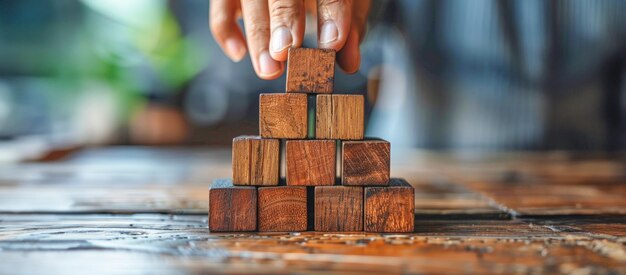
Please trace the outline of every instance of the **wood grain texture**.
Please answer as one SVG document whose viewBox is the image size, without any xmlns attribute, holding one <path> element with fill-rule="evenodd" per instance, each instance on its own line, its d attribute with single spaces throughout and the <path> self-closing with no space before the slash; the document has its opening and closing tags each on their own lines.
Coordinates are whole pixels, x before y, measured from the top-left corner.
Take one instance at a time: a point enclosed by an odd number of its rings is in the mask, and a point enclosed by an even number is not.
<svg viewBox="0 0 626 275">
<path fill-rule="evenodd" d="M 278 185 L 279 177 L 280 143 L 279 139 L 264 139 L 257 136 L 240 136 L 233 139 L 232 165 L 233 181 L 233 185 L 252 185 L 257 186 Z"/>
<path fill-rule="evenodd" d="M 552 181 L 548 184 L 543 179 L 533 178 L 519 179 L 499 179 L 487 181 L 466 180 L 462 183 L 475 192 L 479 192 L 491 198 L 494 202 L 507 208 L 514 216 L 538 216 L 561 215 L 583 215 L 612 214 L 625 215 L 626 209 L 626 179 L 617 179 L 612 182 L 605 182 L 580 180 L 575 182 L 566 182 Z"/>
<path fill-rule="evenodd" d="M 350 141 L 342 142 L 342 156 L 341 160 L 342 174 L 342 185 L 387 185 L 390 177 L 390 142 L 383 140 L 364 140 L 362 141 Z"/>
<path fill-rule="evenodd" d="M 416 223 L 414 233 L 406 234 L 304 232 L 300 233 L 209 233 L 207 226 L 207 184 L 211 179 L 231 176 L 231 149 L 210 147 L 187 148 L 116 146 L 80 150 L 59 161 L 0 164 L 0 274 L 46 274 L 55 269 L 69 274 L 72 270 L 88 270 L 92 273 L 111 273 L 112 266 L 119 273 L 181 273 L 188 274 L 225 273 L 317 273 L 325 271 L 339 273 L 426 273 L 430 274 L 559 273 L 625 274 L 626 197 L 626 155 L 612 153 L 609 158 L 596 153 L 586 154 L 567 152 L 517 152 L 458 157 L 454 154 L 407 152 L 407 157 L 394 165 L 394 174 L 405 176 L 416 189 Z M 507 216 L 475 214 L 484 211 L 487 204 L 516 215 Z"/>
<path fill-rule="evenodd" d="M 215 232 L 227 232 L 250 231 L 255 231 L 257 227 L 257 189 L 253 187 L 233 186 L 231 179 L 218 179 L 213 182 L 209 189 L 209 213 L 208 226 L 210 231 Z"/>
<path fill-rule="evenodd" d="M 294 92 L 305 93 L 333 93 L 334 76 L 335 50 L 322 49 L 300 48 L 291 48 L 288 55 L 286 92 L 290 93 Z"/>
<path fill-rule="evenodd" d="M 310 186 L 331 185 L 335 184 L 336 170 L 336 142 L 333 140 L 290 140 L 286 142 L 286 181 L 287 185 L 306 185 Z"/>
<path fill-rule="evenodd" d="M 257 234 L 207 233 L 205 215 L 147 214 L 96 214 L 86 213 L 81 215 L 17 214 L 0 214 L 3 230 L 0 230 L 0 274 L 49 274 L 51 269 L 68 273 L 75 270 L 89 270 L 91 274 L 114 273 L 147 273 L 151 274 L 172 273 L 195 274 L 230 273 L 270 273 L 274 274 L 293 273 L 340 273 L 409 274 L 420 273 L 433 274 L 572 273 L 582 270 L 591 274 L 621 274 L 625 273 L 623 238 L 591 233 L 579 227 L 582 223 L 580 217 L 572 219 L 562 226 L 546 223 L 539 224 L 534 220 L 420 220 L 415 234 L 342 233 L 338 234 L 309 232 L 294 234 L 285 233 Z M 595 227 L 621 225 L 626 222 L 623 218 L 614 216 L 606 221 L 584 221 Z"/>
<path fill-rule="evenodd" d="M 364 230 L 367 232 L 389 232 L 406 233 L 414 231 L 414 188 L 407 182 L 403 179 L 396 178 L 392 178 L 388 187 L 365 187 L 364 204 Z"/>
<path fill-rule="evenodd" d="M 291 232 L 306 231 L 308 223 L 307 220 L 307 192 L 306 187 L 296 186 L 280 186 L 276 187 L 260 187 L 258 190 L 258 228 L 260 232 Z"/>
<path fill-rule="evenodd" d="M 302 139 L 307 137 L 307 117 L 308 113 L 307 106 L 307 94 L 260 94 L 259 118 L 260 134 L 262 138 L 267 138 Z"/>
<path fill-rule="evenodd" d="M 317 186 L 315 189 L 315 212 L 314 210 L 315 219 L 314 226 L 316 231 L 345 232 L 363 231 L 363 187 L 343 186 Z"/>
<path fill-rule="evenodd" d="M 363 139 L 364 131 L 364 97 L 361 95 L 317 95 L 316 108 L 316 131 L 315 138 L 320 139 L 360 140 Z"/>
</svg>

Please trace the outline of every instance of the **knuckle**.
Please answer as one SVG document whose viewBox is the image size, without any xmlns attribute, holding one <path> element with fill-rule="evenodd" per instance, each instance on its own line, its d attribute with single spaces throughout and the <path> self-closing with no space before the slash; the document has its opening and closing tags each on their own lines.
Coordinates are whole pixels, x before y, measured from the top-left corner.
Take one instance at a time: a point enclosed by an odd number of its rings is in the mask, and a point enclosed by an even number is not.
<svg viewBox="0 0 626 275">
<path fill-rule="evenodd" d="M 351 2 L 348 0 L 318 0 L 318 15 L 322 18 L 329 18 L 333 17 L 338 16 L 341 11 L 346 9 L 351 6 Z"/>
<path fill-rule="evenodd" d="M 225 32 L 228 25 L 228 17 L 224 15 L 218 14 L 212 15 L 209 24 L 210 29 L 213 35 L 217 37 L 221 37 L 224 33 Z"/>
<path fill-rule="evenodd" d="M 333 6 L 337 5 L 342 4 L 347 1 L 341 0 L 318 0 L 319 6 Z"/>
<path fill-rule="evenodd" d="M 272 17 L 278 17 L 287 19 L 288 18 L 292 18 L 298 15 L 299 13 L 299 9 L 298 4 L 297 4 L 293 1 L 279 0 L 281 1 L 276 1 L 272 4 L 270 13 Z"/>
<path fill-rule="evenodd" d="M 255 40 L 263 38 L 267 38 L 269 35 L 269 29 L 267 25 L 253 22 L 252 24 L 251 22 L 249 29 L 247 30 L 248 34 L 251 38 Z"/>
</svg>

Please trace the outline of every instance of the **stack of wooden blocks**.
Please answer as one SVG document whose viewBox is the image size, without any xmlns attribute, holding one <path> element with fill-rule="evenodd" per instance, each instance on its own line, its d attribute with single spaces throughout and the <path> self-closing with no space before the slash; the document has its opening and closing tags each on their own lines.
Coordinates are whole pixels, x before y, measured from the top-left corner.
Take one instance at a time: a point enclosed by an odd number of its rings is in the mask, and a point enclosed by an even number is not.
<svg viewBox="0 0 626 275">
<path fill-rule="evenodd" d="M 300 48 L 289 50 L 286 93 L 260 94 L 260 136 L 241 136 L 233 139 L 233 178 L 214 181 L 209 190 L 209 229 L 213 232 L 259 231 L 264 232 L 293 232 L 310 230 L 332 232 L 412 232 L 414 225 L 414 188 L 403 179 L 390 178 L 390 143 L 380 139 L 364 139 L 364 99 L 362 95 L 345 95 L 333 94 L 335 51 L 329 50 Z M 308 107 L 315 110 L 315 138 L 308 138 Z M 281 139 L 285 139 L 285 179 L 280 178 Z M 336 171 L 337 151 L 341 151 L 339 180 Z M 313 106 L 309 106 L 308 94 L 316 94 Z"/>
</svg>

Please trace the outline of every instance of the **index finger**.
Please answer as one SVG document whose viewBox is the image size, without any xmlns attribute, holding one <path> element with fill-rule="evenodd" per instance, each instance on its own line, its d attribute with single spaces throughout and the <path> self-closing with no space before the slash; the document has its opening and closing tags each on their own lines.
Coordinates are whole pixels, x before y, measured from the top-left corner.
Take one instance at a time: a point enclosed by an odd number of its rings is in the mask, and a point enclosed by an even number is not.
<svg viewBox="0 0 626 275">
<path fill-rule="evenodd" d="M 210 28 L 215 40 L 229 58 L 236 62 L 242 59 L 246 52 L 245 41 L 241 30 L 236 22 L 236 15 L 238 10 L 240 9 L 238 1 L 224 0 L 210 0 L 209 17 L 209 22 Z"/>
</svg>

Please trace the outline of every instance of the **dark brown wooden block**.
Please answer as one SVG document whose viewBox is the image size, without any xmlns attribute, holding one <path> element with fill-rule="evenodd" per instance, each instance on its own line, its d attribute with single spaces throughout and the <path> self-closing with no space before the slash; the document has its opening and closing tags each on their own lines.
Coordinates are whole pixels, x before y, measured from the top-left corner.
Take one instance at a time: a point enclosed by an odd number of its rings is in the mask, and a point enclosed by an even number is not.
<svg viewBox="0 0 626 275">
<path fill-rule="evenodd" d="M 260 186 L 269 185 L 278 185 L 279 177 L 280 141 L 277 139 L 264 139 L 257 136 L 240 136 L 233 139 L 232 160 L 233 184 L 238 185 L 256 185 Z"/>
<path fill-rule="evenodd" d="M 404 179 L 392 178 L 388 187 L 365 187 L 364 204 L 364 230 L 368 232 L 396 232 L 401 233 L 412 232 L 414 229 L 414 188 L 408 183 Z"/>
<path fill-rule="evenodd" d="M 307 137 L 307 117 L 308 113 L 307 106 L 307 94 L 260 94 L 259 118 L 260 134 L 263 138 L 303 139 Z"/>
<path fill-rule="evenodd" d="M 317 95 L 316 108 L 316 139 L 323 139 L 359 140 L 363 139 L 364 131 L 364 99 L 362 95 Z"/>
<path fill-rule="evenodd" d="M 287 69 L 287 77 L 286 92 L 315 93 L 333 93 L 335 53 L 335 50 L 303 48 L 293 48 L 289 50 Z"/>
<path fill-rule="evenodd" d="M 383 140 L 375 140 L 354 141 L 348 141 L 342 142 L 342 158 L 341 162 L 342 172 L 342 185 L 387 185 L 390 177 L 390 142 Z"/>
<path fill-rule="evenodd" d="M 286 181 L 287 185 L 306 185 L 310 186 L 323 185 L 334 185 L 336 177 L 336 142 L 333 140 L 290 140 L 286 142 Z"/>
<path fill-rule="evenodd" d="M 213 182 L 209 189 L 209 212 L 208 227 L 211 232 L 226 232 L 249 231 L 255 231 L 257 228 L 257 190 L 255 187 L 233 186 L 231 179 L 218 179 Z"/>
<path fill-rule="evenodd" d="M 315 209 L 314 211 L 315 219 L 314 223 L 316 231 L 326 231 L 337 232 L 342 231 L 346 232 L 363 230 L 363 187 L 351 186 L 317 186 L 315 189 Z"/>
<path fill-rule="evenodd" d="M 300 186 L 278 186 L 276 187 L 260 187 L 258 190 L 258 227 L 260 232 L 282 232 L 307 231 L 307 192 L 306 187 Z"/>
</svg>

